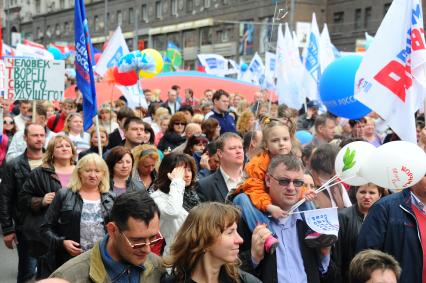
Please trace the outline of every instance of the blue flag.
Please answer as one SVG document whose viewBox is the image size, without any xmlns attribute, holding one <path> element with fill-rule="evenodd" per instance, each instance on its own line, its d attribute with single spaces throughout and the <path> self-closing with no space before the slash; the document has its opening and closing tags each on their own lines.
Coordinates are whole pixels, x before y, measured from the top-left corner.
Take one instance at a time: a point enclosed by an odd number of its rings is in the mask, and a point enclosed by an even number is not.
<svg viewBox="0 0 426 283">
<path fill-rule="evenodd" d="M 75 46 L 76 50 L 75 63 L 77 85 L 83 96 L 83 111 L 84 131 L 88 130 L 93 125 L 93 119 L 97 114 L 97 105 L 95 83 L 92 64 L 94 59 L 93 50 L 90 37 L 88 23 L 85 12 L 84 1 L 82 0 L 75 0 Z"/>
</svg>

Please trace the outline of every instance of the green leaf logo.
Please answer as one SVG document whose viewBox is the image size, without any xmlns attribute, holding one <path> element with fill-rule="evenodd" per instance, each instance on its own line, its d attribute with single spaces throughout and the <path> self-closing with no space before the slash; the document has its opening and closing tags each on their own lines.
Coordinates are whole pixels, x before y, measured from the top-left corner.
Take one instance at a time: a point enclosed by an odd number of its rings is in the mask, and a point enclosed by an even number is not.
<svg viewBox="0 0 426 283">
<path fill-rule="evenodd" d="M 342 172 L 343 172 L 352 168 L 356 163 L 355 158 L 356 152 L 355 150 L 351 151 L 349 147 L 348 147 L 343 157 L 343 162 L 344 166 L 342 170 Z"/>
</svg>

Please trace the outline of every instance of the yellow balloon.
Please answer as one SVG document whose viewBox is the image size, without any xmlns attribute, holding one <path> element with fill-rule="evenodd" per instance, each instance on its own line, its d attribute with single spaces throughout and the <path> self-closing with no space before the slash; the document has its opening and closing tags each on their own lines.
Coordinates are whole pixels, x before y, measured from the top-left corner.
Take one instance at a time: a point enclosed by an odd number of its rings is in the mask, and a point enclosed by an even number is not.
<svg viewBox="0 0 426 283">
<path fill-rule="evenodd" d="M 162 56 L 157 50 L 153 49 L 145 49 L 140 53 L 144 54 L 149 57 L 153 58 L 153 59 L 155 63 L 155 72 L 148 72 L 145 70 L 140 70 L 139 75 L 140 77 L 145 78 L 151 78 L 157 75 L 162 71 L 164 64 Z"/>
</svg>

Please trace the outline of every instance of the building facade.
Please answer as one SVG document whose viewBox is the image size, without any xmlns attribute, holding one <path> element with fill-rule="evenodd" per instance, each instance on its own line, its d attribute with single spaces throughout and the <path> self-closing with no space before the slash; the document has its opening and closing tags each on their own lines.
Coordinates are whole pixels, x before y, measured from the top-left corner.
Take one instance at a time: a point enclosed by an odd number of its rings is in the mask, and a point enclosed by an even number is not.
<svg viewBox="0 0 426 283">
<path fill-rule="evenodd" d="M 193 67 L 197 54 L 204 53 L 216 53 L 232 59 L 249 58 L 256 52 L 275 51 L 277 24 L 294 20 L 292 24 L 302 47 L 304 38 L 309 30 L 312 13 L 315 12 L 320 28 L 327 21 L 332 41 L 340 51 L 353 51 L 361 46 L 365 37 L 365 32 L 374 35 L 383 17 L 390 5 L 391 0 L 243 0 L 86 0 L 86 11 L 93 43 L 97 48 L 101 48 L 107 37 L 117 26 L 121 26 L 130 49 L 148 47 L 164 51 L 168 41 L 172 41 L 181 49 L 187 67 Z M 52 42 L 73 42 L 74 19 L 74 0 L 2 0 L 0 3 L 4 11 L 3 22 L 5 41 L 10 42 L 11 32 L 19 32 L 22 38 L 29 39 L 46 45 Z M 292 3 L 294 7 L 292 14 Z"/>
</svg>

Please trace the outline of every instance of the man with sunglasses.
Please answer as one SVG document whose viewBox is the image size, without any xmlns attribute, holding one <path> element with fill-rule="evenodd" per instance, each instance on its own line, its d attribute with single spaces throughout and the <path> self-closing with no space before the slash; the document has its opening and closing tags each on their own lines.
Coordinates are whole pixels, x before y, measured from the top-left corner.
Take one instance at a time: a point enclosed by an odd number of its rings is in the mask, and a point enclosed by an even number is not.
<svg viewBox="0 0 426 283">
<path fill-rule="evenodd" d="M 244 221 L 239 226 L 239 232 L 245 241 L 240 249 L 240 256 L 247 271 L 255 275 L 264 282 L 305 282 L 314 283 L 335 282 L 335 266 L 330 259 L 330 247 L 320 248 L 321 249 L 309 247 L 304 239 L 306 233 L 309 229 L 298 210 L 293 214 L 278 220 L 272 218 L 257 224 L 256 228 L 251 233 L 248 227 L 251 220 L 245 214 L 245 210 L 250 209 L 247 205 L 241 206 Z M 270 162 L 265 181 L 272 203 L 285 211 L 289 211 L 300 199 L 302 195 L 302 187 L 304 183 L 304 170 L 302 162 L 295 155 L 277 155 Z M 274 253 L 265 253 L 264 245 L 266 240 L 272 233 L 272 229 L 280 243 Z"/>
<path fill-rule="evenodd" d="M 144 193 L 137 191 L 123 193 L 116 199 L 111 212 L 111 220 L 107 225 L 107 230 L 108 234 L 89 251 L 70 260 L 57 269 L 50 277 L 62 278 L 71 282 L 140 282 L 149 283 L 159 282 L 165 271 L 160 258 L 151 252 L 151 247 L 163 240 L 160 230 L 159 219 L 160 213 L 158 208 L 154 201 Z"/>
</svg>

